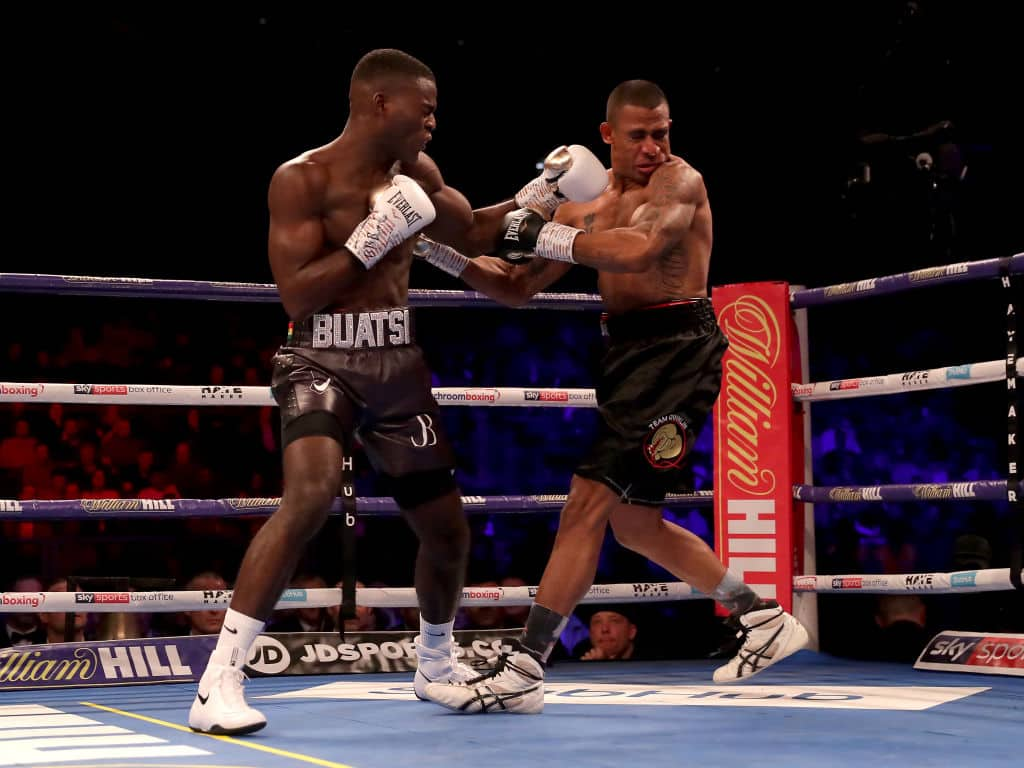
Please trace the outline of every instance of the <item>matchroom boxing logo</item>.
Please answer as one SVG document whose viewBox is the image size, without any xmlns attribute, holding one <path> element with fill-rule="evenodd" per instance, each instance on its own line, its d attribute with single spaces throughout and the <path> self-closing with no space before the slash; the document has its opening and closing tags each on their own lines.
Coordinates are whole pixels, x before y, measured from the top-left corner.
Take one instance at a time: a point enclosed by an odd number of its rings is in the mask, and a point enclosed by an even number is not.
<svg viewBox="0 0 1024 768">
<path fill-rule="evenodd" d="M 4 395 L 35 398 L 40 396 L 45 391 L 45 384 L 16 384 L 0 383 L 0 395 Z"/>
</svg>

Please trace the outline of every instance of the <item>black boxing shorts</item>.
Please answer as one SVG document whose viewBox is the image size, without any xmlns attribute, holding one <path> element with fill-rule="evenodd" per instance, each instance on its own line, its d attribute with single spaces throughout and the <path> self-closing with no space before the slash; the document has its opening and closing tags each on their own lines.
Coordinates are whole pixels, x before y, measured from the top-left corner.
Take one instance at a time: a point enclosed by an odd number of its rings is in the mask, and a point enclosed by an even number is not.
<svg viewBox="0 0 1024 768">
<path fill-rule="evenodd" d="M 288 339 L 273 359 L 272 391 L 281 411 L 283 446 L 307 435 L 327 435 L 344 444 L 345 436 L 354 434 L 360 441 L 375 472 L 394 477 L 445 470 L 450 471 L 455 465 L 453 452 L 442 428 L 439 408 L 431 390 L 431 377 L 419 347 L 414 342 L 412 309 L 404 308 L 318 313 L 304 321 L 290 324 Z"/>
<path fill-rule="evenodd" d="M 668 303 L 615 315 L 602 315 L 602 330 L 608 341 L 596 389 L 601 426 L 589 456 L 575 469 L 578 476 L 599 481 L 611 488 L 625 503 L 660 505 L 666 493 L 683 490 L 686 457 L 710 414 L 721 386 L 723 355 L 729 343 L 718 326 L 710 300 L 702 298 Z"/>
</svg>

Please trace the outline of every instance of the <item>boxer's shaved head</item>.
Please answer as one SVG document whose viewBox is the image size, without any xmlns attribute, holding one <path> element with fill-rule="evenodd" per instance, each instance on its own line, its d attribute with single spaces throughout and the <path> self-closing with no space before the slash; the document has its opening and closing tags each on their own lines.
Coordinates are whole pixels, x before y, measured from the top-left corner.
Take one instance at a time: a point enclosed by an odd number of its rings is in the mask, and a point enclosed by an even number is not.
<svg viewBox="0 0 1024 768">
<path fill-rule="evenodd" d="M 418 59 L 402 51 L 395 49 L 376 49 L 364 55 L 357 64 L 352 74 L 351 85 L 353 89 L 362 84 L 367 84 L 373 87 L 394 79 L 411 80 L 422 78 L 436 81 L 434 74 L 428 66 Z"/>
<path fill-rule="evenodd" d="M 651 81 L 643 80 L 630 80 L 621 83 L 613 89 L 607 100 L 606 113 L 606 121 L 613 124 L 622 107 L 629 105 L 641 107 L 647 109 L 653 109 L 663 104 L 667 104 L 667 99 L 660 87 Z"/>
</svg>

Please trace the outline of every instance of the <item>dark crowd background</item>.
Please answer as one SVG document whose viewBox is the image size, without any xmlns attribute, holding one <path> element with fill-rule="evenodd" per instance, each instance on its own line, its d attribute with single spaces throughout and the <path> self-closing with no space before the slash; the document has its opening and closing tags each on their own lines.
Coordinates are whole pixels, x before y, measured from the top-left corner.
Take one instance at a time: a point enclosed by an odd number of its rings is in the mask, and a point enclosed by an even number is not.
<svg viewBox="0 0 1024 768">
<path fill-rule="evenodd" d="M 1023 71 L 1010 43 L 1011 10 L 986 3 L 898 3 L 741 8 L 716 3 L 628 9 L 600 18 L 569 5 L 552 14 L 518 9 L 485 21 L 481 14 L 409 7 L 367 9 L 381 19 L 356 23 L 348 11 L 160 9 L 10 17 L 3 59 L 10 75 L 7 105 L 10 241 L 1 258 L 3 271 L 272 282 L 266 255 L 266 185 L 278 164 L 339 134 L 346 118 L 348 77 L 358 57 L 374 47 L 400 47 L 434 68 L 439 86 L 438 128 L 428 149 L 447 179 L 479 206 L 505 199 L 536 173 L 536 163 L 560 143 L 583 143 L 607 160 L 597 129 L 609 90 L 625 78 L 658 81 L 671 101 L 673 150 L 703 172 L 716 222 L 710 284 L 772 280 L 815 286 L 961 261 L 1007 256 L 1022 249 L 1021 130 L 1011 116 Z M 93 408 L 4 405 L 0 411 L 0 498 L 265 496 L 280 493 L 277 415 L 271 408 Z M 285 335 L 285 313 L 276 305 L 1 295 L 2 381 L 266 384 L 269 357 Z M 817 404 L 813 416 L 815 482 L 826 485 L 1000 478 L 1005 469 L 1005 412 L 996 385 Z M 993 282 L 918 291 L 811 311 L 811 381 L 997 359 L 1004 354 L 1005 293 Z M 231 580 L 258 519 L 2 524 L 0 571 L 7 588 L 20 576 L 139 575 L 186 580 L 210 569 Z M 419 335 L 439 385 L 590 387 L 601 347 L 591 313 L 482 309 L 420 311 Z M 925 504 L 817 505 L 818 571 L 824 573 L 910 572 L 1008 564 L 1007 505 L 937 502 Z M 595 413 L 580 409 L 497 409 L 445 408 L 445 423 L 459 451 L 461 486 L 472 494 L 562 492 L 595 427 Z M 943 596 L 888 601 L 848 596 L 821 598 L 823 649 L 849 655 L 905 655 L 933 628 L 1022 629 L 1015 595 L 975 597 L 984 612 Z M 470 583 L 539 579 L 553 537 L 555 515 L 475 517 Z M 708 602 L 651 607 L 638 621 L 646 646 L 666 655 L 706 655 L 722 639 Z M 367 583 L 411 585 L 414 541 L 398 520 L 363 521 L 358 575 Z M 608 541 L 598 581 L 661 580 L 669 576 Z M 333 583 L 341 575 L 335 522 L 314 543 L 302 568 Z M 711 488 L 710 429 L 692 457 L 694 488 Z M 710 513 L 675 509 L 673 518 L 711 541 Z M 412 287 L 461 287 L 448 276 L 416 263 Z M 551 290 L 595 291 L 594 273 L 578 267 Z M 364 473 L 359 492 L 375 494 L 374 478 Z"/>
</svg>

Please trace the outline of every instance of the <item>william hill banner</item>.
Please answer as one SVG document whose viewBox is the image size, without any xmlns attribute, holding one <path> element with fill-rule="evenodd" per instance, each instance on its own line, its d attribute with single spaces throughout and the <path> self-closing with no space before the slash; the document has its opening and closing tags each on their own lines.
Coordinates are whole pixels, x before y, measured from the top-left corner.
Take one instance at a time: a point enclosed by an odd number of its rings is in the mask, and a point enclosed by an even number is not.
<svg viewBox="0 0 1024 768">
<path fill-rule="evenodd" d="M 716 551 L 726 565 L 763 597 L 776 599 L 788 610 L 792 610 L 792 579 L 800 552 L 802 527 L 794 525 L 793 483 L 802 482 L 803 458 L 802 433 L 791 395 L 791 371 L 799 361 L 795 330 L 790 313 L 788 284 L 775 282 L 728 285 L 713 290 L 713 302 L 720 326 L 731 344 L 724 358 L 721 392 L 714 409 L 714 489 Z"/>
<path fill-rule="evenodd" d="M 106 686 L 166 682 L 198 682 L 216 643 L 216 635 L 156 638 L 24 646 L 0 650 L 0 690 Z M 417 667 L 413 642 L 416 632 L 347 633 L 343 641 L 337 633 L 264 634 L 258 637 L 246 668 L 251 677 L 295 675 L 412 671 Z M 487 631 L 467 630 L 455 632 L 461 656 L 469 661 L 495 656 L 502 642 L 519 634 L 519 628 Z"/>
</svg>

